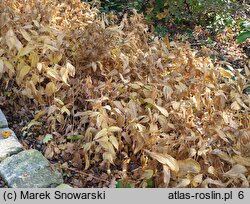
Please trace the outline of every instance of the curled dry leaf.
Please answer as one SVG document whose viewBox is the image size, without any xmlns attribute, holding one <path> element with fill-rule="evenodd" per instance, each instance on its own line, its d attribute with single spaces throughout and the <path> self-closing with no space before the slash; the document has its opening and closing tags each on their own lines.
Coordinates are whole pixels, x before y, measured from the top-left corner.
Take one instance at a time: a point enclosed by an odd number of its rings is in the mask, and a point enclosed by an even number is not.
<svg viewBox="0 0 250 204">
<path fill-rule="evenodd" d="M 55 154 L 54 149 L 52 145 L 48 145 L 46 148 L 44 155 L 47 159 L 52 159 L 54 155 Z"/>
<path fill-rule="evenodd" d="M 170 180 L 171 176 L 170 170 L 169 166 L 165 165 L 163 165 L 163 181 L 166 187 L 170 186 L 169 185 Z"/>
<path fill-rule="evenodd" d="M 10 28 L 6 34 L 5 38 L 6 42 L 6 43 L 8 46 L 10 50 L 14 48 L 15 47 L 19 52 L 23 46 L 22 44 L 16 36 L 12 28 Z"/>
<path fill-rule="evenodd" d="M 21 28 L 19 30 L 25 40 L 29 41 L 27 42 L 31 41 L 31 36 L 30 35 L 25 29 Z"/>
<path fill-rule="evenodd" d="M 189 174 L 198 174 L 201 170 L 200 164 L 196 161 L 193 159 L 189 158 L 185 160 L 181 160 L 177 161 L 178 165 L 179 165 L 179 169 L 178 176 L 182 177 L 183 176 Z"/>
<path fill-rule="evenodd" d="M 75 75 L 75 68 L 71 63 L 67 62 L 66 65 L 66 69 L 67 69 L 70 76 L 74 77 Z"/>
<path fill-rule="evenodd" d="M 180 179 L 180 180 L 175 187 L 176 188 L 184 188 L 188 186 L 191 182 L 191 180 L 187 178 L 185 179 Z"/>
<path fill-rule="evenodd" d="M 197 187 L 201 184 L 203 179 L 203 175 L 201 174 L 196 175 L 193 179 L 192 182 L 193 187 Z"/>
<path fill-rule="evenodd" d="M 149 154 L 149 156 L 155 159 L 162 164 L 165 165 L 169 166 L 169 167 L 172 171 L 177 172 L 179 171 L 179 166 L 177 161 L 173 157 L 168 154 L 164 154 L 153 152 L 146 150 L 144 150 L 145 152 Z"/>
<path fill-rule="evenodd" d="M 122 131 L 122 129 L 116 126 L 112 126 L 108 128 L 108 131 L 113 132 L 118 132 Z"/>
<path fill-rule="evenodd" d="M 207 173 L 208 172 L 210 174 L 215 175 L 216 173 L 216 171 L 214 167 L 212 166 L 208 167 Z"/>
<path fill-rule="evenodd" d="M 235 155 L 234 157 L 233 155 L 233 160 L 237 163 L 244 166 L 250 167 L 250 157 L 243 157 L 239 155 Z"/>
<path fill-rule="evenodd" d="M 96 140 L 102 137 L 107 136 L 108 132 L 107 128 L 104 128 L 96 134 L 94 138 L 94 140 Z"/>
<path fill-rule="evenodd" d="M 225 187 L 228 185 L 224 183 L 222 183 L 222 182 L 218 180 L 214 180 L 210 178 L 206 178 L 202 183 L 201 187 L 205 188 L 212 187 L 210 186 L 211 184 L 216 186 L 217 187 Z"/>
<path fill-rule="evenodd" d="M 223 174 L 223 176 L 233 178 L 241 178 L 242 176 L 243 175 L 248 171 L 246 167 L 239 164 L 237 164 L 233 166 L 230 170 Z"/>
<path fill-rule="evenodd" d="M 155 104 L 155 107 L 166 117 L 170 116 L 169 115 L 168 111 L 163 107 L 159 106 Z"/>
<path fill-rule="evenodd" d="M 81 155 L 77 152 L 75 152 L 72 160 L 72 165 L 76 168 L 80 170 L 81 169 L 82 169 L 83 164 Z"/>
</svg>

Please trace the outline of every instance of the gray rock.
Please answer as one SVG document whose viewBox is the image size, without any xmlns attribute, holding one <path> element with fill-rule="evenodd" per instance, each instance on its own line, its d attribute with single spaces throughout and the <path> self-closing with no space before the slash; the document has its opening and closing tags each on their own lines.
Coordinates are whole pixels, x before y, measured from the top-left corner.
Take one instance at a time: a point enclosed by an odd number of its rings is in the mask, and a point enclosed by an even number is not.
<svg viewBox="0 0 250 204">
<path fill-rule="evenodd" d="M 17 139 L 16 135 L 15 134 L 11 129 L 7 128 L 3 128 L 1 129 L 0 130 L 0 161 L 1 161 L 7 157 L 11 155 L 15 154 L 21 151 L 22 151 L 22 146 Z M 6 131 L 11 133 L 11 135 L 7 138 L 5 139 L 2 135 L 3 131 Z"/>
<path fill-rule="evenodd" d="M 39 151 L 35 150 L 26 150 L 28 151 L 23 151 L 17 154 L 7 158 L 0 163 L 0 175 L 7 183 L 9 187 L 16 188 L 40 188 L 55 187 L 64 182 L 63 181 L 62 176 L 59 171 L 55 170 L 51 167 L 49 162 Z"/>
<path fill-rule="evenodd" d="M 0 108 L 0 128 L 3 128 L 8 127 L 8 123 L 6 118 L 2 111 L 1 110 Z"/>
</svg>

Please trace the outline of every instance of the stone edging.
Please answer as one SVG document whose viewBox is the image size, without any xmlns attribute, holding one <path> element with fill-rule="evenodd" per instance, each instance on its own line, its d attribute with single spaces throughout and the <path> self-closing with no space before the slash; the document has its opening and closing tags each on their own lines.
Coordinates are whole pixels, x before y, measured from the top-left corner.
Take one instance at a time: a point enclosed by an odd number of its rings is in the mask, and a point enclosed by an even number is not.
<svg viewBox="0 0 250 204">
<path fill-rule="evenodd" d="M 4 179 L 8 186 L 12 188 L 40 188 L 55 187 L 59 185 L 63 184 L 63 179 L 62 175 L 58 170 L 54 170 L 50 165 L 49 161 L 43 156 L 41 152 L 33 149 L 28 150 L 24 150 L 22 144 L 18 140 L 15 134 L 12 130 L 8 128 L 8 123 L 4 114 L 0 108 L 0 176 Z"/>
</svg>

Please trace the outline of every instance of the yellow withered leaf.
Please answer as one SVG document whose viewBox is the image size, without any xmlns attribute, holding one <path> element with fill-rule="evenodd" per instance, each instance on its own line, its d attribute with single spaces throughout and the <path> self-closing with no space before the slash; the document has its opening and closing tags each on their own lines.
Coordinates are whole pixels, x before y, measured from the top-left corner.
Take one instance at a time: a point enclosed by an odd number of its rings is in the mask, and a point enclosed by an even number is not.
<svg viewBox="0 0 250 204">
<path fill-rule="evenodd" d="M 155 104 L 154 106 L 166 117 L 170 116 L 169 115 L 168 111 L 163 107 L 159 106 Z"/>
<path fill-rule="evenodd" d="M 5 39 L 6 39 L 6 43 L 8 46 L 10 50 L 14 48 L 15 47 L 19 52 L 23 46 L 22 44 L 16 36 L 13 30 L 13 29 L 10 28 L 6 34 Z"/>
<path fill-rule="evenodd" d="M 141 88 L 141 86 L 135 83 L 131 83 L 127 85 L 134 89 L 138 89 L 137 90 Z"/>
<path fill-rule="evenodd" d="M 117 138 L 115 136 L 111 135 L 109 138 L 109 140 L 116 149 L 118 150 L 119 146 Z"/>
<path fill-rule="evenodd" d="M 40 73 L 41 73 L 43 66 L 43 64 L 41 63 L 37 63 L 37 68 L 39 72 Z"/>
<path fill-rule="evenodd" d="M 36 20 L 32 20 L 34 24 L 38 29 L 40 26 L 39 22 Z"/>
<path fill-rule="evenodd" d="M 19 30 L 25 40 L 30 41 L 31 41 L 31 37 L 27 31 L 25 29 L 21 28 Z"/>
<path fill-rule="evenodd" d="M 85 170 L 87 170 L 89 168 L 90 164 L 90 160 L 87 153 L 86 155 L 85 153 Z"/>
<path fill-rule="evenodd" d="M 239 105 L 240 105 L 247 110 L 250 111 L 250 108 L 244 103 L 240 97 L 236 96 L 235 98 Z"/>
<path fill-rule="evenodd" d="M 219 187 L 226 187 L 226 184 L 225 184 L 218 180 L 214 180 L 210 178 L 206 178 L 202 183 L 201 187 L 204 188 L 208 188 L 209 184 L 211 184 L 215 185 Z"/>
<path fill-rule="evenodd" d="M 42 124 L 42 123 L 35 120 L 31 120 L 33 121 L 29 122 L 29 124 L 25 127 L 21 130 L 25 130 L 26 127 L 28 128 L 26 129 L 29 129 L 33 126 L 41 126 Z"/>
<path fill-rule="evenodd" d="M 163 181 L 166 186 L 167 187 L 168 187 L 170 180 L 171 176 L 169 167 L 167 165 L 163 165 Z"/>
<path fill-rule="evenodd" d="M 65 84 L 69 85 L 67 81 L 68 79 L 68 75 L 69 73 L 67 69 L 63 67 L 60 69 L 60 75 L 61 73 L 62 80 Z"/>
<path fill-rule="evenodd" d="M 39 111 L 34 117 L 34 120 L 38 120 L 43 116 L 47 113 L 46 112 L 42 110 L 43 111 Z"/>
<path fill-rule="evenodd" d="M 159 13 L 155 16 L 160 20 L 164 18 L 168 15 L 169 11 L 168 9 L 164 9 L 164 11 L 160 13 Z"/>
<path fill-rule="evenodd" d="M 103 160 L 108 161 L 113 164 L 113 155 L 112 154 L 108 152 L 104 152 L 102 156 L 103 156 Z"/>
<path fill-rule="evenodd" d="M 234 101 L 231 105 L 231 109 L 234 110 L 238 111 L 239 109 L 240 111 L 241 107 L 237 102 L 238 101 Z"/>
<path fill-rule="evenodd" d="M 13 65 L 8 61 L 6 60 L 4 60 L 4 65 L 9 69 L 13 70 L 14 71 Z"/>
<path fill-rule="evenodd" d="M 223 174 L 224 176 L 229 177 L 237 178 L 241 178 L 241 174 L 242 175 L 244 174 L 248 171 L 246 167 L 239 164 L 237 164 L 233 166 L 230 170 Z"/>
<path fill-rule="evenodd" d="M 232 157 L 218 149 L 216 149 L 212 151 L 212 154 L 218 155 L 222 160 L 226 161 L 231 164 L 234 164 L 235 162 Z"/>
<path fill-rule="evenodd" d="M 11 134 L 11 131 L 3 131 L 2 130 L 1 135 L 6 139 L 11 136 L 12 132 Z"/>
<path fill-rule="evenodd" d="M 250 74 L 250 68 L 249 70 L 250 66 L 249 67 L 249 68 L 245 65 L 244 69 L 246 74 L 246 76 L 248 76 L 249 78 Z"/>
<path fill-rule="evenodd" d="M 242 165 L 250 167 L 250 157 L 243 157 L 239 155 L 235 155 L 234 157 L 233 155 L 233 160 L 237 163 Z"/>
<path fill-rule="evenodd" d="M 153 174 L 154 176 L 154 171 L 152 169 L 148 169 L 144 171 L 142 175 L 143 180 L 144 179 L 148 179 L 152 178 Z"/>
<path fill-rule="evenodd" d="M 183 176 L 187 174 L 198 174 L 201 170 L 200 164 L 196 161 L 193 159 L 189 158 L 185 160 L 180 160 L 178 161 L 179 169 L 178 176 Z"/>
<path fill-rule="evenodd" d="M 74 77 L 75 75 L 75 68 L 71 63 L 67 62 L 66 65 L 66 69 L 67 69 L 70 76 Z"/>
<path fill-rule="evenodd" d="M 64 105 L 61 109 L 61 113 L 66 113 L 69 117 L 70 115 L 70 110 L 65 106 Z"/>
<path fill-rule="evenodd" d="M 213 166 L 209 166 L 211 167 L 208 167 L 207 172 L 210 174 L 215 175 L 216 173 L 216 171 L 214 167 Z"/>
<path fill-rule="evenodd" d="M 168 49 L 170 49 L 170 44 L 168 35 L 166 35 L 164 39 L 164 41 Z"/>
<path fill-rule="evenodd" d="M 31 68 L 31 67 L 27 65 L 23 65 L 25 66 L 22 66 L 18 76 L 17 77 L 17 83 L 19 84 L 23 81 L 24 77 L 28 74 Z"/>
<path fill-rule="evenodd" d="M 179 170 L 179 166 L 177 161 L 173 157 L 168 154 L 163 154 L 155 152 L 147 151 L 149 150 L 143 150 L 149 154 L 149 156 L 155 159 L 160 162 L 160 163 L 164 165 L 168 165 L 171 170 L 175 172 L 178 172 Z"/>
<path fill-rule="evenodd" d="M 19 58 L 20 57 L 24 56 L 28 54 L 37 47 L 34 46 L 34 45 L 29 44 L 25 47 L 21 48 L 18 54 Z"/>
<path fill-rule="evenodd" d="M 215 128 L 215 130 L 220 138 L 226 142 L 229 143 L 229 139 L 228 141 L 227 136 L 221 129 L 218 128 Z"/>
<path fill-rule="evenodd" d="M 202 182 L 202 179 L 203 175 L 201 174 L 199 174 L 195 176 L 192 181 L 192 185 L 195 187 L 199 186 Z"/>
<path fill-rule="evenodd" d="M 40 77 L 36 74 L 32 74 L 31 80 L 34 84 L 35 86 L 39 81 L 40 83 Z"/>
<path fill-rule="evenodd" d="M 48 76 L 53 78 L 57 80 L 61 80 L 61 78 L 57 72 L 57 71 L 53 69 L 49 69 L 47 72 Z M 40 67 L 40 63 L 38 63 L 39 65 Z"/>
<path fill-rule="evenodd" d="M 234 75 L 231 71 L 223 69 L 224 68 L 220 68 L 220 72 L 222 76 L 230 79 L 233 77 L 234 77 Z"/>
<path fill-rule="evenodd" d="M 107 135 L 108 133 L 107 129 L 105 128 L 104 128 L 96 134 L 94 138 L 94 140 L 96 140 L 102 137 Z"/>
<path fill-rule="evenodd" d="M 31 67 L 37 67 L 39 61 L 39 57 L 37 53 L 35 52 L 31 52 L 29 58 L 29 59 L 31 63 Z"/>
<path fill-rule="evenodd" d="M 49 82 L 46 86 L 45 90 L 45 94 L 50 97 L 51 96 L 56 92 L 56 86 L 53 82 Z"/>
<path fill-rule="evenodd" d="M 54 64 L 58 64 L 61 60 L 63 55 L 61 54 L 63 53 L 58 53 L 57 51 L 57 53 L 53 55 L 52 60 L 52 61 Z"/>
<path fill-rule="evenodd" d="M 116 126 L 112 126 L 107 129 L 111 132 L 118 132 L 122 131 L 122 129 Z"/>
<path fill-rule="evenodd" d="M 177 188 L 183 188 L 188 186 L 191 182 L 191 180 L 187 178 L 183 179 L 180 179 L 180 180 L 176 186 L 174 187 Z"/>
<path fill-rule="evenodd" d="M 165 98 L 165 99 L 169 100 L 170 99 L 172 94 L 173 94 L 173 90 L 171 86 L 164 86 L 163 90 L 163 94 Z"/>
</svg>

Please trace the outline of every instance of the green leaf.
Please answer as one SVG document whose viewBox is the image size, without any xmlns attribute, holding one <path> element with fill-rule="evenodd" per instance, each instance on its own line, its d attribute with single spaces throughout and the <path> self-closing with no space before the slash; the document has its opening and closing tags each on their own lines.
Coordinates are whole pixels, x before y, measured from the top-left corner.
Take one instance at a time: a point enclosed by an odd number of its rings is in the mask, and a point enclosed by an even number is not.
<svg viewBox="0 0 250 204">
<path fill-rule="evenodd" d="M 147 188 L 153 188 L 153 182 L 152 178 L 150 179 L 148 179 L 147 182 Z"/>
<path fill-rule="evenodd" d="M 123 181 L 118 181 L 116 185 L 116 188 L 122 188 L 123 184 Z"/>
<path fill-rule="evenodd" d="M 246 41 L 247 38 L 250 38 L 250 31 L 246 31 L 248 32 L 244 32 L 240 34 L 239 35 L 237 38 L 237 43 L 241 43 L 245 41 Z"/>
<path fill-rule="evenodd" d="M 117 182 L 116 187 L 117 188 L 133 188 L 132 187 L 130 183 L 126 183 L 125 187 L 124 186 L 124 184 L 122 180 L 121 180 Z"/>
<path fill-rule="evenodd" d="M 125 188 L 132 188 L 131 184 L 127 183 L 125 186 Z"/>
<path fill-rule="evenodd" d="M 46 144 L 53 139 L 53 135 L 51 134 L 46 134 L 43 140 L 43 143 Z"/>
<path fill-rule="evenodd" d="M 81 139 L 82 137 L 82 135 L 69 135 L 71 136 L 67 136 L 67 138 L 68 140 L 77 141 Z"/>
</svg>

